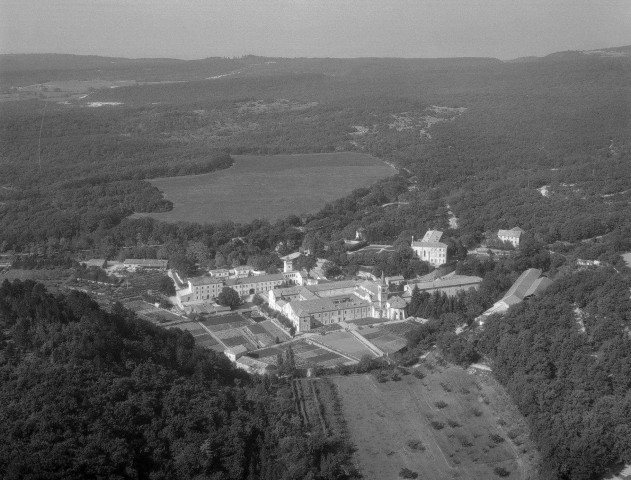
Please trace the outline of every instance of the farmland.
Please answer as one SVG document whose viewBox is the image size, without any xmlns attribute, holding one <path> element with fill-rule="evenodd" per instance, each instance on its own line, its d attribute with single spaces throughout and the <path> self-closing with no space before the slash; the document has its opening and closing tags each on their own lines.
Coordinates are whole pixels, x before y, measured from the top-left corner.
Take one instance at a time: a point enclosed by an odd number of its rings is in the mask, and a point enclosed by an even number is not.
<svg viewBox="0 0 631 480">
<path fill-rule="evenodd" d="M 300 368 L 305 368 L 318 366 L 326 368 L 333 367 L 340 364 L 352 364 L 357 362 L 319 346 L 308 343 L 303 340 L 298 340 L 290 343 L 286 343 L 252 352 L 249 355 L 254 358 L 269 365 L 275 365 L 278 355 L 284 352 L 290 345 L 294 353 L 296 366 Z"/>
<path fill-rule="evenodd" d="M 260 156 L 254 155 L 235 156 L 235 165 L 228 169 L 207 174 L 172 177 L 151 180 L 152 184 L 164 192 L 165 198 L 174 204 L 173 211 L 145 214 L 135 214 L 135 216 L 148 216 L 165 221 L 216 222 L 226 220 L 245 222 L 258 218 L 273 220 L 293 214 L 316 212 L 328 202 L 341 197 L 354 189 L 367 186 L 394 173 L 392 169 L 376 158 L 365 154 L 347 152 L 341 153 Z"/>
<path fill-rule="evenodd" d="M 371 375 L 336 377 L 334 381 L 338 389 L 351 436 L 357 448 L 356 461 L 364 477 L 368 479 L 397 478 L 401 469 L 406 468 L 418 474 L 418 478 L 447 479 L 460 478 L 481 479 L 498 478 L 498 471 L 510 478 L 529 478 L 534 468 L 533 451 L 523 419 L 516 412 L 499 387 L 491 379 L 468 373 L 459 368 L 426 363 L 417 370 L 416 375 L 405 375 L 398 381 L 380 383 Z"/>
<path fill-rule="evenodd" d="M 343 331 L 336 332 L 332 332 L 325 335 L 311 338 L 312 340 L 318 343 L 358 360 L 365 356 L 374 357 L 374 353 L 349 332 Z"/>
</svg>

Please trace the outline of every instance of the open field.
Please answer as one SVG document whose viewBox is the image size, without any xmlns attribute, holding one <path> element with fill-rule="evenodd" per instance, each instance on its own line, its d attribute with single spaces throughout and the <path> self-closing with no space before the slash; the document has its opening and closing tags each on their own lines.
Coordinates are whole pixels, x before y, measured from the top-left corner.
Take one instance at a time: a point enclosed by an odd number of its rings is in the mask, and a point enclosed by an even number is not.
<svg viewBox="0 0 631 480">
<path fill-rule="evenodd" d="M 231 168 L 206 174 L 155 179 L 150 182 L 164 192 L 165 198 L 173 202 L 174 208 L 169 212 L 144 214 L 135 214 L 136 217 L 147 216 L 166 221 L 216 222 L 224 220 L 247 222 L 256 218 L 277 219 L 293 214 L 309 213 L 320 210 L 326 203 L 345 195 L 354 189 L 371 184 L 394 173 L 385 163 L 369 155 L 350 152 L 337 153 L 259 156 L 253 155 L 235 156 L 235 164 Z"/>
<path fill-rule="evenodd" d="M 382 327 L 364 327 L 358 333 L 386 353 L 393 353 L 398 351 L 407 345 L 407 339 L 402 335 L 398 335 L 389 331 Z"/>
<path fill-rule="evenodd" d="M 358 360 L 367 355 L 372 358 L 374 358 L 375 354 L 355 337 L 351 333 L 344 331 L 337 331 L 335 332 L 331 332 L 321 336 L 313 337 L 312 340 L 316 342 L 324 345 Z"/>
<path fill-rule="evenodd" d="M 418 478 L 436 480 L 461 478 L 486 480 L 498 477 L 495 468 L 505 468 L 506 478 L 529 478 L 533 470 L 533 461 L 529 454 L 532 449 L 525 424 L 514 408 L 497 389 L 502 389 L 497 384 L 487 383 L 485 379 L 456 367 L 434 367 L 421 369 L 426 377 L 420 379 L 413 375 L 406 375 L 398 382 L 379 383 L 371 374 L 333 378 L 342 400 L 344 414 L 352 439 L 356 446 L 356 461 L 365 479 L 396 479 L 403 467 L 419 474 Z"/>
</svg>

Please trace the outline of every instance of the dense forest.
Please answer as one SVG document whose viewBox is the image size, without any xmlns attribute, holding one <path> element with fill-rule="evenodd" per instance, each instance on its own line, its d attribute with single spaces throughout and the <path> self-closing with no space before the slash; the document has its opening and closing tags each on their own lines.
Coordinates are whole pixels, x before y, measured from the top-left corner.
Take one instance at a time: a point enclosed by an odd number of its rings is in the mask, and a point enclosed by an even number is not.
<svg viewBox="0 0 631 480">
<path fill-rule="evenodd" d="M 610 268 L 579 272 L 561 277 L 542 298 L 530 300 L 510 310 L 506 316 L 489 319 L 478 340 L 478 348 L 491 358 L 494 374 L 506 387 L 514 400 L 531 425 L 534 438 L 544 458 L 546 478 L 581 480 L 600 478 L 613 465 L 631 463 L 631 303 L 629 297 L 630 282 Z"/>
<path fill-rule="evenodd" d="M 334 479 L 353 478 L 348 463 L 350 451 L 343 437 L 312 435 L 302 427 L 288 382 L 274 377 L 252 377 L 234 368 L 227 358 L 212 351 L 196 347 L 192 336 L 179 330 L 166 330 L 139 319 L 119 305 L 110 313 L 103 311 L 85 294 L 73 292 L 66 296 L 52 295 L 41 285 L 30 281 L 4 282 L 0 287 L 0 456 L 0 477 L 7 479 L 44 478 L 77 479 L 93 478 L 214 479 Z"/>
</svg>

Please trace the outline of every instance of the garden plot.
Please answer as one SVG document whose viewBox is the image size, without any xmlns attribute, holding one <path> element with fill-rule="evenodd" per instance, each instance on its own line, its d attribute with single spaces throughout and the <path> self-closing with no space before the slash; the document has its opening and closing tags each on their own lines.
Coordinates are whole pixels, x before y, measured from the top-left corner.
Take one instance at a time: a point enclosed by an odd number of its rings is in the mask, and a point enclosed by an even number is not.
<svg viewBox="0 0 631 480">
<path fill-rule="evenodd" d="M 244 346 L 248 351 L 255 350 L 259 347 L 253 342 L 239 329 L 230 329 L 226 330 L 218 331 L 212 333 L 227 347 L 231 348 L 229 347 Z"/>
<path fill-rule="evenodd" d="M 209 318 L 201 320 L 201 323 L 213 333 L 242 327 L 253 324 L 254 322 L 238 314 L 229 314 Z"/>
<path fill-rule="evenodd" d="M 384 324 L 382 328 L 396 335 L 403 337 L 408 333 L 418 327 L 420 324 L 414 321 L 407 321 L 405 322 L 400 322 L 396 323 Z"/>
<path fill-rule="evenodd" d="M 178 328 L 189 331 L 193 336 L 195 340 L 195 344 L 198 346 L 220 352 L 224 352 L 224 347 L 214 338 L 206 330 L 199 322 L 187 322 L 171 327 L 172 328 Z"/>
<path fill-rule="evenodd" d="M 352 334 L 345 331 L 341 331 L 337 332 L 332 332 L 322 336 L 312 337 L 311 340 L 340 352 L 358 360 L 367 355 L 374 359 L 375 354 Z"/>
<path fill-rule="evenodd" d="M 256 341 L 260 346 L 265 347 L 291 339 L 289 336 L 270 321 L 266 319 L 266 321 L 252 325 L 245 326 L 243 330 L 247 331 L 246 335 L 249 333 Z"/>
<path fill-rule="evenodd" d="M 357 332 L 381 350 L 387 353 L 396 353 L 407 345 L 407 341 L 403 336 L 392 333 L 381 327 L 366 327 Z"/>
<path fill-rule="evenodd" d="M 302 340 L 288 344 L 284 344 L 255 351 L 248 354 L 251 357 L 271 365 L 276 365 L 278 355 L 283 353 L 290 345 L 294 353 L 295 362 L 297 367 L 302 368 L 316 367 L 317 366 L 326 368 L 341 364 L 351 364 L 356 363 L 342 356 L 316 345 L 309 344 Z"/>
</svg>

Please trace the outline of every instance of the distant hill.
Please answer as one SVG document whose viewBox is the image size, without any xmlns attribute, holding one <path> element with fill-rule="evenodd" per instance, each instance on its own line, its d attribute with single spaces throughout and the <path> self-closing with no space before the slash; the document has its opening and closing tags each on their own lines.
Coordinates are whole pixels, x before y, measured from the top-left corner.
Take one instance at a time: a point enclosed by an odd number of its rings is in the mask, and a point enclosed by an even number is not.
<svg viewBox="0 0 631 480">
<path fill-rule="evenodd" d="M 88 56 L 61 54 L 8 54 L 0 56 L 0 85 L 5 87 L 22 86 L 64 80 L 94 80 L 179 81 L 202 80 L 212 78 L 218 78 L 227 74 L 245 76 L 296 73 L 323 73 L 327 75 L 341 76 L 382 71 L 389 71 L 400 73 L 449 68 L 467 68 L 472 66 L 497 64 L 501 63 L 499 59 L 470 57 L 462 58 L 439 58 L 417 59 L 385 58 L 282 58 L 260 57 L 250 55 L 239 58 L 212 57 L 198 60 L 185 60 L 162 58 L 151 58 L 131 59 L 115 57 Z"/>
</svg>

